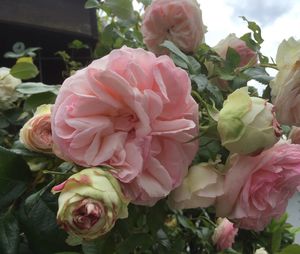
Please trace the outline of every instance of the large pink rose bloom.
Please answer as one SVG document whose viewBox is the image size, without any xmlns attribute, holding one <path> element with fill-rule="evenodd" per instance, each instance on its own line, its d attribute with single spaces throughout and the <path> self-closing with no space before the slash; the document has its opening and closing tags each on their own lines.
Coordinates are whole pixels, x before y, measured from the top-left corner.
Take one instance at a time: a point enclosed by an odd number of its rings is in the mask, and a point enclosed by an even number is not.
<svg viewBox="0 0 300 254">
<path fill-rule="evenodd" d="M 161 54 L 165 51 L 159 46 L 165 40 L 170 40 L 175 44 L 183 51 L 187 53 L 191 53 L 196 51 L 199 45 L 204 39 L 205 27 L 202 20 L 202 13 L 196 0 L 154 0 L 151 5 L 147 7 L 145 13 L 142 24 L 141 30 L 144 38 L 144 42 L 149 50 L 157 54 Z"/>
<path fill-rule="evenodd" d="M 53 140 L 61 152 L 63 157 L 85 167 L 101 165 L 109 165 L 114 168 L 111 172 L 123 183 L 124 190 L 134 203 L 139 204 L 152 205 L 158 200 L 166 196 L 169 192 L 180 184 L 198 148 L 198 141 L 188 142 L 198 135 L 198 106 L 190 94 L 191 90 L 190 81 L 186 72 L 176 67 L 168 56 L 155 57 L 155 55 L 142 49 L 134 49 L 123 47 L 100 59 L 95 61 L 86 68 L 79 71 L 64 82 L 55 103 L 52 114 L 52 124 Z"/>
<path fill-rule="evenodd" d="M 250 156 L 236 156 L 233 160 L 233 165 L 229 170 L 225 178 L 224 195 L 218 198 L 216 207 L 217 211 L 217 216 L 226 217 L 234 220 L 240 228 L 248 229 L 258 231 L 262 231 L 272 218 L 278 218 L 284 213 L 287 206 L 288 200 L 297 190 L 297 188 L 300 184 L 300 145 L 296 145 L 280 142 L 268 150 L 263 151 L 260 155 L 252 157 Z"/>
</svg>

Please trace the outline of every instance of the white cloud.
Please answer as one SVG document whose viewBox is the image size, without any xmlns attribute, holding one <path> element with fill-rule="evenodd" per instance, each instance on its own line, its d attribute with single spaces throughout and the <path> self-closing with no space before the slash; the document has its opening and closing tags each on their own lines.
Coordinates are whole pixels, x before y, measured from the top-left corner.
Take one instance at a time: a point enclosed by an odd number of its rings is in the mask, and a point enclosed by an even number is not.
<svg viewBox="0 0 300 254">
<path fill-rule="evenodd" d="M 245 15 L 250 20 L 257 22 L 262 27 L 262 35 L 265 41 L 262 45 L 262 52 L 266 55 L 275 58 L 278 46 L 282 40 L 293 36 L 297 39 L 300 39 L 300 4 L 299 0 L 287 0 L 283 2 L 271 0 L 199 0 L 198 1 L 202 10 L 203 19 L 208 31 L 206 35 L 206 43 L 212 46 L 216 45 L 220 40 L 225 38 L 230 33 L 235 33 L 239 37 L 248 32 L 247 24 L 239 16 Z M 268 22 L 262 23 L 255 19 L 255 17 L 262 17 L 264 16 L 268 16 Z M 256 14 L 251 17 L 246 14 Z M 243 10 L 244 10 L 243 14 L 238 12 Z"/>
</svg>

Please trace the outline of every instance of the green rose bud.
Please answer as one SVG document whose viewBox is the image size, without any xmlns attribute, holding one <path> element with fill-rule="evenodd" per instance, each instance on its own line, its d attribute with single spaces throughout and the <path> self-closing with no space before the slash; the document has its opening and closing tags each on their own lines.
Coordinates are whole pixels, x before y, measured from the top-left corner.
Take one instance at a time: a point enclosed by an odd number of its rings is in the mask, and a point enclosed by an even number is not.
<svg viewBox="0 0 300 254">
<path fill-rule="evenodd" d="M 120 186 L 118 182 L 110 173 L 99 168 L 87 168 L 73 175 L 63 183 L 52 188 L 53 193 L 61 192 L 58 201 L 59 207 L 57 215 L 58 224 L 62 226 L 70 235 L 85 240 L 91 240 L 105 234 L 111 230 L 118 218 L 125 218 L 128 216 L 127 207 L 129 201 L 123 194 Z"/>
<path fill-rule="evenodd" d="M 217 128 L 221 138 L 222 144 L 225 147 L 231 152 L 240 154 L 249 155 L 257 153 L 272 146 L 278 141 L 281 134 L 280 127 L 275 117 L 273 110 L 273 105 L 263 99 L 249 96 L 247 88 L 243 86 L 243 88 L 238 89 L 228 96 L 219 115 L 218 124 Z"/>
</svg>

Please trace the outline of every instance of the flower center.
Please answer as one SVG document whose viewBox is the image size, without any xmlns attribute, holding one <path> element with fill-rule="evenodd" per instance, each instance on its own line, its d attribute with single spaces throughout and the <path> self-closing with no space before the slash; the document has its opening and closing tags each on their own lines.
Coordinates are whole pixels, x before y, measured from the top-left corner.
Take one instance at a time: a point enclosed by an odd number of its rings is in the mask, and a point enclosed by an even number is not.
<svg viewBox="0 0 300 254">
<path fill-rule="evenodd" d="M 77 227 L 82 230 L 86 229 L 90 229 L 92 227 L 97 223 L 101 216 L 103 209 L 103 208 L 99 203 L 95 203 L 90 200 L 83 200 L 75 210 L 74 209 L 73 216 L 73 222 L 76 226 Z"/>
</svg>

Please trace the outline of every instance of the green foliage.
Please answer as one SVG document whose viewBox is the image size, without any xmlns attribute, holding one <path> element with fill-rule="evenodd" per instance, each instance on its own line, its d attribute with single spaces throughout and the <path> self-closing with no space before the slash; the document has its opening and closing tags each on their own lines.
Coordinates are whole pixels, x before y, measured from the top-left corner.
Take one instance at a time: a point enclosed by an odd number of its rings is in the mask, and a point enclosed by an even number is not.
<svg viewBox="0 0 300 254">
<path fill-rule="evenodd" d="M 291 244 L 293 245 L 290 245 L 282 250 L 281 252 L 277 253 L 278 254 L 299 254 L 300 252 L 300 245 L 296 244 Z"/>
<path fill-rule="evenodd" d="M 0 217 L 0 250 L 1 254 L 18 254 L 19 244 L 20 241 L 19 236 L 20 231 L 19 228 L 18 223 L 15 217 L 11 212 L 7 212 L 7 213 L 1 216 Z"/>
<path fill-rule="evenodd" d="M 21 42 L 17 42 L 13 45 L 12 50 L 13 50 L 12 52 L 8 52 L 4 54 L 4 57 L 7 58 L 13 58 L 18 59 L 18 58 L 27 56 L 31 57 L 35 57 L 36 55 L 35 51 L 37 51 L 41 49 L 40 47 L 31 47 L 26 49 L 25 44 Z"/>
<path fill-rule="evenodd" d="M 11 69 L 10 74 L 15 77 L 20 79 L 25 80 L 30 79 L 36 77 L 39 73 L 38 69 L 37 68 L 33 63 L 27 62 L 18 62 L 20 63 L 16 63 Z"/>
<path fill-rule="evenodd" d="M 27 188 L 29 184 L 31 179 L 31 175 L 28 167 L 26 163 L 22 158 L 22 157 L 17 155 L 2 147 L 0 147 L 0 159 L 1 163 L 0 164 L 0 211 L 4 209 L 22 195 Z"/>
<path fill-rule="evenodd" d="M 75 249 L 67 245 L 65 242 L 67 236 L 65 232 L 59 228 L 56 222 L 57 202 L 57 197 L 47 191 L 40 195 L 37 199 L 33 194 L 26 199 L 24 203 L 22 203 L 21 208 L 19 214 L 19 218 L 21 226 L 24 231 L 30 247 L 34 253 L 52 254 L 56 252 L 63 251 L 71 251 Z"/>
<path fill-rule="evenodd" d="M 60 86 L 48 85 L 42 84 L 44 83 L 40 83 L 34 82 L 36 83 L 30 82 L 26 82 L 28 83 L 23 83 L 19 85 L 16 89 L 17 91 L 21 93 L 30 95 L 34 94 L 38 94 L 47 92 L 51 92 L 57 95 L 59 90 Z"/>
<path fill-rule="evenodd" d="M 269 75 L 263 67 L 252 67 L 247 69 L 243 72 L 243 73 L 248 76 L 249 79 L 252 79 L 257 81 L 268 86 L 269 82 L 274 78 L 270 76 Z"/>
</svg>

